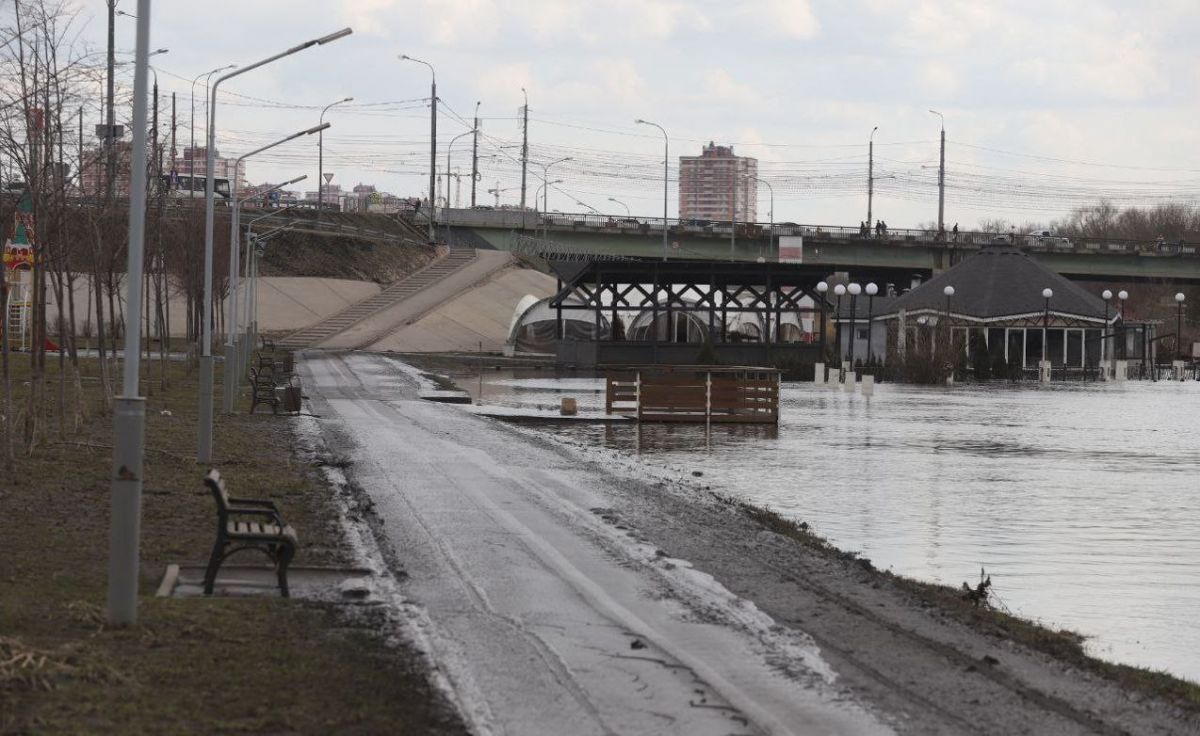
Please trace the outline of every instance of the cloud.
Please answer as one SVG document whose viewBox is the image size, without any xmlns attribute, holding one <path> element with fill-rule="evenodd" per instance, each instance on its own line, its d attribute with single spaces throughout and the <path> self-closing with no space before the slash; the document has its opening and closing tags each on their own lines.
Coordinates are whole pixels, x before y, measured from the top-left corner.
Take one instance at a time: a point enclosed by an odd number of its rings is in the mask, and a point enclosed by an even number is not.
<svg viewBox="0 0 1200 736">
<path fill-rule="evenodd" d="M 948 99 L 954 96 L 960 88 L 960 79 L 958 74 L 950 65 L 941 62 L 931 61 L 922 65 L 919 76 L 927 94 L 932 98 Z"/>
<path fill-rule="evenodd" d="M 758 99 L 758 95 L 751 87 L 737 82 L 724 68 L 713 68 L 704 72 L 704 88 L 700 99 L 717 101 L 729 103 L 752 103 Z"/>
<path fill-rule="evenodd" d="M 813 38 L 819 33 L 820 25 L 808 0 L 766 0 L 758 4 L 754 11 L 762 14 L 767 20 L 771 29 L 786 36 L 804 40 Z"/>
</svg>

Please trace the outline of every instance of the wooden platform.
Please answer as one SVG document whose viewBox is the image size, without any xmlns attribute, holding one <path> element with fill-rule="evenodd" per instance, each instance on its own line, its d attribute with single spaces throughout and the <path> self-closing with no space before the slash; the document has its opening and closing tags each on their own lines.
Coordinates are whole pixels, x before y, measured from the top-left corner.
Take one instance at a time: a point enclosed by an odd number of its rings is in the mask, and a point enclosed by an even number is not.
<svg viewBox="0 0 1200 736">
<path fill-rule="evenodd" d="M 608 371 L 606 382 L 606 413 L 625 415 L 643 422 L 756 423 L 779 423 L 778 407 L 780 372 L 772 368 L 715 366 L 652 366 Z"/>
</svg>

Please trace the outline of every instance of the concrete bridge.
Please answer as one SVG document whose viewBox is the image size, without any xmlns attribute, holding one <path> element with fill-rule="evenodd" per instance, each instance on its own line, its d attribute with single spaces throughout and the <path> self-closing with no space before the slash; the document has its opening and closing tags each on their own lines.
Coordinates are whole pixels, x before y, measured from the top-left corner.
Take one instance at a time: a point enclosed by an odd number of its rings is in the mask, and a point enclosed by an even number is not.
<svg viewBox="0 0 1200 736">
<path fill-rule="evenodd" d="M 946 269 L 991 242 L 1009 244 L 1014 236 L 1008 233 L 962 232 L 942 238 L 925 230 L 890 230 L 885 237 L 863 237 L 856 228 L 792 224 L 738 224 L 736 234 L 728 223 L 669 220 L 667 258 L 749 261 L 778 260 L 827 267 L 832 271 L 857 271 L 879 269 L 905 269 L 923 277 Z M 662 218 L 616 218 L 592 214 L 542 214 L 511 210 L 443 209 L 437 215 L 440 234 L 454 244 L 475 247 L 546 252 L 580 257 L 663 256 Z M 1016 243 L 1049 268 L 1075 280 L 1130 282 L 1160 282 L 1200 284 L 1200 255 L 1195 244 L 1091 238 L 1084 240 L 1015 235 Z"/>
</svg>

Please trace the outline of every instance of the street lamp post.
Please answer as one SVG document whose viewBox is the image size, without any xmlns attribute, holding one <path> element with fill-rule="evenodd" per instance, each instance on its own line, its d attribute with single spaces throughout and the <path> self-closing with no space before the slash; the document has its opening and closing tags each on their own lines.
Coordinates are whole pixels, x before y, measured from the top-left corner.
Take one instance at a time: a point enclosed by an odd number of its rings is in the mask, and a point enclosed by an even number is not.
<svg viewBox="0 0 1200 736">
<path fill-rule="evenodd" d="M 820 326 L 820 336 L 821 354 L 822 362 L 827 359 L 826 329 L 827 306 L 826 297 L 829 288 L 828 283 L 824 281 L 820 281 L 816 286 L 816 290 L 820 296 L 821 303 L 820 308 L 821 319 Z"/>
<path fill-rule="evenodd" d="M 319 168 L 318 173 L 318 212 L 317 217 L 319 223 L 321 221 L 323 210 L 323 192 L 325 183 L 323 173 L 323 129 L 318 135 L 318 139 L 319 159 L 318 164 Z M 323 108 L 319 118 L 319 124 L 323 123 L 324 114 L 331 108 L 337 105 L 353 101 L 354 97 L 348 97 L 331 103 Z"/>
<path fill-rule="evenodd" d="M 938 216 L 938 231 L 939 237 L 944 231 L 944 193 L 945 189 L 944 185 L 945 181 L 945 135 L 944 116 L 939 112 L 932 110 L 928 111 L 934 114 L 938 115 L 941 121 L 940 130 L 940 151 L 938 183 L 939 189 Z"/>
<path fill-rule="evenodd" d="M 1050 299 L 1053 297 L 1053 290 L 1049 288 L 1043 288 L 1042 293 L 1044 301 L 1043 335 L 1042 356 L 1043 362 L 1048 362 L 1049 358 L 1048 349 L 1048 332 L 1049 310 Z"/>
<path fill-rule="evenodd" d="M 774 245 L 774 232 L 773 213 L 774 201 L 773 188 L 770 183 L 756 176 L 749 175 L 745 178 L 748 180 L 754 180 L 767 186 L 770 194 L 770 200 L 769 221 L 770 219 L 768 242 L 768 256 L 775 250 Z"/>
<path fill-rule="evenodd" d="M 543 198 L 543 206 L 542 211 L 543 217 L 549 212 L 548 201 L 548 191 L 549 187 L 548 178 L 548 172 L 549 168 L 559 163 L 573 160 L 573 157 L 563 157 L 543 165 L 543 186 L 538 188 L 544 191 Z M 562 183 L 561 179 L 550 183 Z M 535 207 L 537 198 L 535 192 Z"/>
<path fill-rule="evenodd" d="M 536 204 L 540 191 L 545 188 L 551 185 L 563 183 L 563 180 L 559 179 L 547 182 L 544 180 L 535 191 L 534 203 Z M 548 239 L 548 213 L 542 213 L 543 239 Z"/>
<path fill-rule="evenodd" d="M 453 144 L 458 140 L 469 135 L 474 135 L 477 131 L 473 129 L 453 137 L 448 145 L 447 154 L 446 176 L 447 180 L 445 204 L 446 208 L 450 206 L 450 194 L 451 188 L 450 184 L 451 174 L 451 155 Z"/>
<path fill-rule="evenodd" d="M 137 612 L 141 502 L 143 486 L 145 399 L 139 396 L 140 321 L 146 202 L 147 74 L 150 38 L 150 0 L 138 0 L 134 86 L 133 129 L 127 244 L 126 306 L 129 323 L 134 328 L 125 330 L 123 387 L 114 407 L 111 489 L 110 548 L 108 569 L 107 620 L 112 625 L 128 625 L 136 622 Z M 108 131 L 108 141 L 111 146 L 111 117 Z"/>
<path fill-rule="evenodd" d="M 261 219 L 275 215 L 296 207 L 295 203 L 262 215 L 250 221 L 246 226 L 244 239 L 246 246 L 242 271 L 246 276 L 246 296 L 242 310 L 241 325 L 243 329 L 242 347 L 238 352 L 240 371 L 248 365 L 250 352 L 257 339 L 256 325 L 252 325 L 252 317 L 257 306 L 257 278 L 254 270 L 256 266 L 254 249 L 250 247 L 250 235 L 253 224 Z M 307 175 L 301 175 L 265 190 L 257 195 L 268 197 L 272 193 L 307 179 Z M 238 220 L 240 227 L 240 210 Z"/>
<path fill-rule="evenodd" d="M 648 125 L 658 128 L 664 137 L 664 165 L 663 188 L 664 193 L 663 198 L 663 261 L 667 260 L 669 251 L 668 246 L 668 196 L 669 176 L 668 172 L 669 156 L 669 139 L 665 130 L 661 125 L 641 119 L 637 119 L 634 123 Z"/>
<path fill-rule="evenodd" d="M 946 308 L 944 321 L 947 335 L 947 357 L 953 357 L 952 331 L 950 323 L 951 307 L 951 300 L 955 293 L 955 287 L 950 284 L 943 288 L 943 293 L 946 298 Z"/>
<path fill-rule="evenodd" d="M 1177 318 L 1177 324 L 1176 339 L 1177 351 L 1180 360 L 1185 360 L 1185 354 L 1183 349 L 1182 326 L 1182 322 L 1184 303 L 1186 298 L 1184 292 L 1178 292 L 1173 296 L 1178 305 Z"/>
<path fill-rule="evenodd" d="M 238 270 L 239 258 L 239 238 L 238 238 L 241 201 L 236 186 L 232 188 L 229 247 L 228 299 L 229 306 L 226 330 L 223 412 L 230 415 L 234 410 L 234 401 L 239 381 L 239 371 L 234 367 L 241 364 L 238 359 L 237 328 L 239 278 Z M 245 159 L 300 137 L 320 132 L 329 127 L 329 123 L 322 124 L 290 135 L 243 155 L 235 160 L 235 175 Z"/>
<path fill-rule="evenodd" d="M 626 213 L 626 217 L 629 218 L 630 216 L 630 209 L 627 204 L 621 201 L 609 196 L 608 201 L 616 203 L 624 207 Z"/>
<path fill-rule="evenodd" d="M 834 288 L 834 292 L 837 298 L 835 310 L 835 337 L 838 347 L 837 355 L 840 364 L 845 354 L 842 344 L 841 335 L 842 334 L 841 323 L 842 319 L 840 309 L 841 297 L 846 294 L 848 288 L 843 284 L 837 284 Z"/>
<path fill-rule="evenodd" d="M 851 370 L 854 370 L 854 358 L 856 338 L 856 301 L 857 297 L 862 291 L 862 286 L 854 281 L 847 286 L 847 290 L 851 296 L 850 301 L 850 308 L 851 312 L 850 317 L 849 354 L 849 361 L 851 366 Z"/>
<path fill-rule="evenodd" d="M 875 126 L 872 130 L 869 139 L 868 183 L 868 208 L 866 224 L 869 232 L 874 232 L 871 230 L 873 219 L 872 209 L 873 199 L 873 137 L 879 126 Z"/>
<path fill-rule="evenodd" d="M 1119 351 L 1121 360 L 1127 359 L 1127 348 L 1126 325 L 1124 315 L 1124 305 L 1129 296 L 1127 290 L 1120 290 L 1117 295 L 1119 303 L 1119 312 L 1121 320 L 1121 331 Z"/>
<path fill-rule="evenodd" d="M 873 333 L 873 300 L 878 292 L 878 286 L 873 282 L 869 282 L 865 287 L 865 291 L 868 296 L 868 336 L 867 340 L 868 360 L 868 364 L 873 363 L 873 345 L 872 341 Z"/>
<path fill-rule="evenodd" d="M 437 108 L 436 73 L 433 66 L 428 62 L 406 55 L 400 55 L 398 59 L 411 61 L 427 66 L 431 73 L 431 135 L 429 189 L 429 237 L 431 244 L 435 239 L 435 227 L 434 214 L 436 210 L 435 205 L 436 177 L 436 144 Z"/>
<path fill-rule="evenodd" d="M 209 117 L 208 115 L 205 214 L 205 268 L 202 351 L 200 361 L 200 402 L 197 458 L 200 463 L 210 463 L 212 453 L 213 400 L 212 317 L 213 312 L 212 297 L 215 202 L 214 196 L 215 134 L 216 102 L 220 84 L 227 80 L 316 45 L 323 45 L 351 34 L 351 29 L 345 28 L 326 36 L 310 40 L 252 64 L 219 77 L 212 86 L 209 95 Z M 232 186 L 236 192 L 236 180 Z M 238 176 L 235 169 L 234 180 Z"/>
<path fill-rule="evenodd" d="M 1105 305 L 1105 315 L 1102 329 L 1100 362 L 1102 366 L 1110 351 L 1106 349 L 1108 341 L 1109 319 L 1109 315 L 1110 301 L 1113 297 L 1113 292 L 1108 289 L 1104 289 L 1101 295 Z"/>
</svg>

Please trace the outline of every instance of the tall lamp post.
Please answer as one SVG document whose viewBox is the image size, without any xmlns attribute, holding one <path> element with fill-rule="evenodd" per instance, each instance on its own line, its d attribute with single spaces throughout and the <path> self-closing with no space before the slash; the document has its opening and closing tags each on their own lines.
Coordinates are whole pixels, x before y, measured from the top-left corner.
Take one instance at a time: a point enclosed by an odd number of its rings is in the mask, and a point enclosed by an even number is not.
<svg viewBox="0 0 1200 736">
<path fill-rule="evenodd" d="M 840 310 L 841 297 L 847 293 L 847 287 L 843 284 L 837 284 L 834 288 L 834 292 L 837 298 L 835 310 L 835 337 L 838 347 L 838 359 L 840 364 L 845 354 L 842 344 L 841 336 L 842 332 L 841 325 L 842 318 Z"/>
<path fill-rule="evenodd" d="M 210 463 L 212 454 L 213 400 L 212 318 L 213 312 L 212 296 L 215 204 L 214 194 L 215 136 L 216 103 L 219 87 L 222 82 L 313 46 L 326 44 L 351 34 L 351 28 L 345 28 L 331 34 L 308 41 L 219 77 L 211 87 L 207 139 L 207 149 L 205 213 L 205 284 L 204 288 L 202 353 L 200 359 L 200 401 L 197 460 L 201 463 Z M 236 181 L 233 188 L 236 192 Z"/>
<path fill-rule="evenodd" d="M 1043 362 L 1048 362 L 1048 336 L 1049 306 L 1050 300 L 1053 296 L 1053 290 L 1049 288 L 1043 288 L 1042 293 L 1044 300 L 1043 334 L 1042 357 Z"/>
<path fill-rule="evenodd" d="M 873 300 L 878 292 L 878 286 L 873 282 L 869 282 L 865 287 L 865 291 L 868 296 L 868 336 L 867 340 L 868 360 L 868 364 L 871 364 L 873 360 L 873 345 L 872 341 L 873 333 Z"/>
<path fill-rule="evenodd" d="M 144 248 L 147 168 L 146 163 L 148 62 L 150 39 L 150 0 L 138 0 L 134 86 L 133 128 L 127 244 L 126 304 L 128 324 L 135 326 L 125 332 L 124 360 L 122 395 L 116 399 L 113 421 L 113 455 L 111 482 L 110 548 L 108 570 L 107 619 L 110 624 L 125 625 L 136 623 L 137 612 L 140 524 L 143 481 L 145 399 L 139 396 L 140 336 L 142 275 Z M 110 123 L 107 139 L 112 144 Z"/>
<path fill-rule="evenodd" d="M 943 288 L 943 293 L 946 298 L 946 308 L 944 321 L 947 335 L 947 357 L 953 356 L 952 331 L 950 323 L 951 321 L 951 302 L 955 292 L 955 286 L 948 285 Z"/>
<path fill-rule="evenodd" d="M 857 297 L 862 291 L 862 286 L 854 281 L 847 286 L 847 290 L 851 296 L 850 303 L 850 308 L 851 312 L 850 317 L 849 352 L 849 361 L 851 365 L 851 370 L 854 370 L 854 358 L 856 338 L 856 301 Z"/>
<path fill-rule="evenodd" d="M 224 384 L 222 411 L 227 414 L 233 413 L 235 396 L 239 380 L 239 371 L 234 367 L 239 365 L 237 343 L 238 333 L 237 324 L 239 277 L 238 266 L 240 253 L 238 237 L 241 201 L 235 185 L 232 190 L 230 221 L 228 286 L 229 296 L 229 308 L 226 329 Z M 329 123 L 322 124 L 295 133 L 243 155 L 235 160 L 235 176 L 245 159 L 300 137 L 320 132 L 329 127 Z"/>
<path fill-rule="evenodd" d="M 944 198 L 945 158 L 945 136 L 944 117 L 940 112 L 933 110 L 928 111 L 938 116 L 941 120 L 940 129 L 940 152 L 938 181 L 939 191 L 938 214 L 938 231 L 939 237 L 944 231 Z"/>
<path fill-rule="evenodd" d="M 534 203 L 536 203 L 541 190 L 542 189 L 552 185 L 564 183 L 560 178 L 552 181 L 544 181 L 535 191 Z M 542 217 L 543 231 L 543 240 L 548 239 L 548 215 L 544 212 Z"/>
<path fill-rule="evenodd" d="M 323 130 L 319 132 L 318 147 L 319 151 L 318 192 L 318 222 L 321 220 L 323 211 L 323 194 L 325 183 L 323 173 Z M 354 97 L 346 97 L 346 98 L 336 101 L 324 107 L 319 117 L 319 124 L 322 124 L 324 115 L 329 109 L 335 106 L 353 101 Z"/>
<path fill-rule="evenodd" d="M 869 232 L 873 232 L 872 228 L 873 180 L 873 137 L 879 126 L 875 126 L 872 130 L 869 139 L 868 183 L 868 207 L 866 224 Z"/>
<path fill-rule="evenodd" d="M 406 55 L 399 55 L 399 60 L 407 60 L 427 66 L 431 73 L 431 137 L 429 187 L 429 238 L 432 243 L 435 239 L 435 227 L 434 214 L 436 210 L 435 206 L 436 178 L 436 144 L 437 108 L 436 73 L 433 66 L 428 62 Z"/>
<path fill-rule="evenodd" d="M 191 155 L 189 167 L 189 191 L 194 192 L 195 190 L 194 184 L 195 170 L 195 142 L 194 97 L 195 87 L 197 83 L 201 78 L 205 78 L 206 82 L 206 91 L 208 87 L 208 79 L 214 74 L 224 71 L 237 68 L 237 64 L 229 64 L 198 75 L 192 82 L 191 87 L 191 96 L 190 107 L 191 111 L 190 126 L 190 151 Z M 207 100 L 207 91 L 205 98 Z"/>
<path fill-rule="evenodd" d="M 820 323 L 820 336 L 821 356 L 823 362 L 827 356 L 826 333 L 827 303 L 826 297 L 829 287 L 826 281 L 821 281 L 815 286 L 821 300 L 820 309 L 821 320 Z"/>
<path fill-rule="evenodd" d="M 621 201 L 609 196 L 608 201 L 613 202 L 620 205 L 625 209 L 626 217 L 629 218 L 630 216 L 630 209 L 627 204 Z"/>
<path fill-rule="evenodd" d="M 1183 347 L 1182 326 L 1182 320 L 1184 304 L 1186 296 L 1182 291 L 1175 294 L 1174 298 L 1178 305 L 1177 318 L 1177 326 L 1176 337 L 1177 351 L 1180 360 L 1185 360 L 1185 355 Z"/>
<path fill-rule="evenodd" d="M 667 260 L 669 251 L 668 246 L 668 196 L 669 176 L 668 172 L 669 156 L 669 141 L 667 133 L 661 125 L 641 119 L 637 119 L 634 123 L 653 126 L 659 129 L 663 136 L 664 142 L 663 211 L 663 261 Z"/>
</svg>

